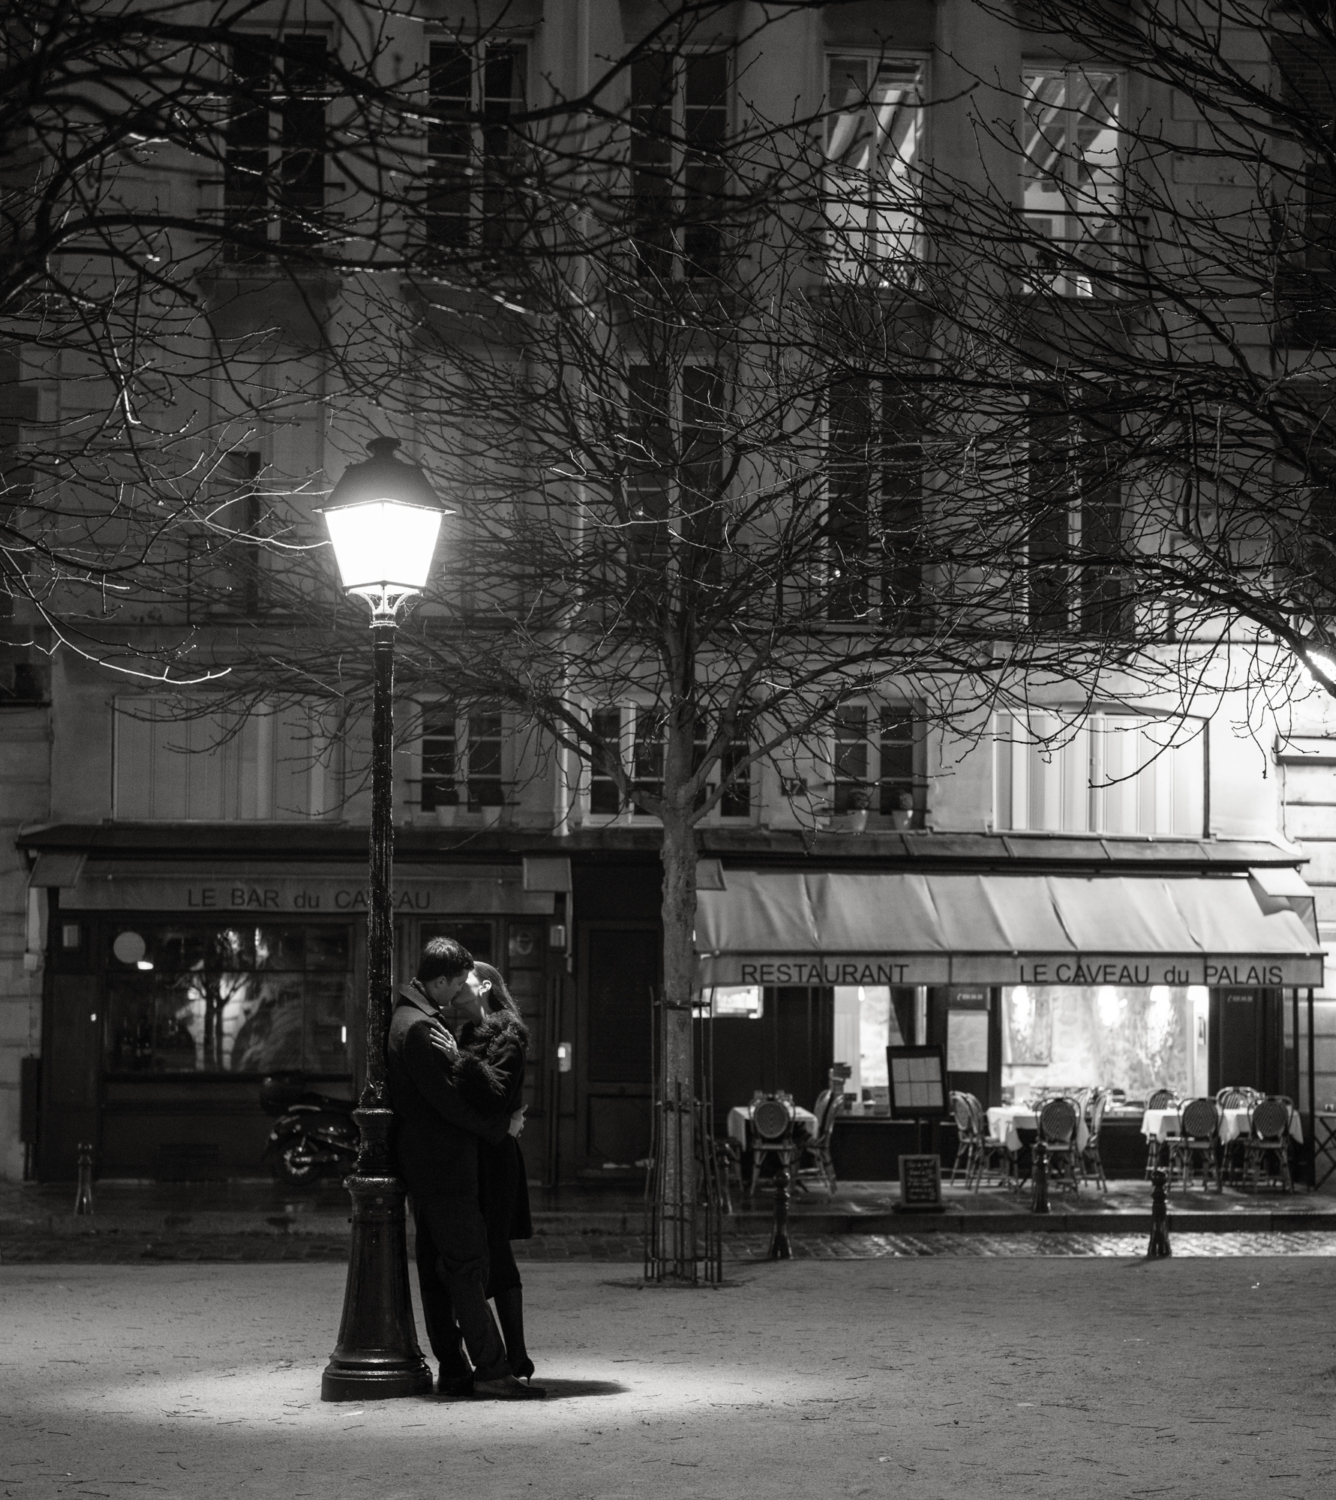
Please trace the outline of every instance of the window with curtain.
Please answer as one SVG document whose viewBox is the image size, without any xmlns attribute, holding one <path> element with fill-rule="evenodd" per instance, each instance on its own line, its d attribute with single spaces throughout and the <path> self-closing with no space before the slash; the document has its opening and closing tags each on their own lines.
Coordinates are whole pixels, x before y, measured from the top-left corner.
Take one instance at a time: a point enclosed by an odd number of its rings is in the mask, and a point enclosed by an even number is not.
<svg viewBox="0 0 1336 1500">
<path fill-rule="evenodd" d="M 1108 293 L 1099 276 L 1112 264 L 1123 207 L 1124 140 L 1121 119 L 1124 84 L 1120 73 L 1094 66 L 1028 66 L 1023 73 L 1023 209 L 1029 237 L 1030 289 L 1076 298 Z"/>
<path fill-rule="evenodd" d="M 995 718 L 995 827 L 1001 831 L 1039 831 L 1201 837 L 1205 832 L 1206 798 L 1206 722 L 1098 712 L 1083 718 L 1033 710 L 1027 717 L 1002 712 Z"/>
<path fill-rule="evenodd" d="M 839 279 L 869 281 L 875 285 L 901 285 L 911 283 L 924 256 L 921 191 L 918 175 L 925 125 L 925 60 L 841 53 L 827 56 L 827 115 L 825 125 L 824 210 L 828 274 Z"/>
</svg>

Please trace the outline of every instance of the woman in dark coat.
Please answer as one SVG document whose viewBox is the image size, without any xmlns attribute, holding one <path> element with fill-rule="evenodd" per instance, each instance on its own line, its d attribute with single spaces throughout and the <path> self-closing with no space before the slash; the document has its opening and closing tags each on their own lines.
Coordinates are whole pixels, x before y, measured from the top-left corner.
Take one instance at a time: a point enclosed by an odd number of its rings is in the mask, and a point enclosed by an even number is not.
<svg viewBox="0 0 1336 1500">
<path fill-rule="evenodd" d="M 482 1114 L 511 1114 L 521 1107 L 528 1043 L 527 1029 L 499 971 L 487 963 L 476 963 L 455 1003 L 466 1015 L 458 1030 L 458 1089 L 463 1098 Z M 525 1348 L 521 1278 L 509 1241 L 532 1236 L 526 1168 L 518 1139 L 508 1134 L 499 1145 L 479 1140 L 480 1199 L 487 1230 L 490 1261 L 487 1295 L 493 1299 L 512 1373 L 519 1378 L 530 1378 L 535 1370 Z"/>
</svg>

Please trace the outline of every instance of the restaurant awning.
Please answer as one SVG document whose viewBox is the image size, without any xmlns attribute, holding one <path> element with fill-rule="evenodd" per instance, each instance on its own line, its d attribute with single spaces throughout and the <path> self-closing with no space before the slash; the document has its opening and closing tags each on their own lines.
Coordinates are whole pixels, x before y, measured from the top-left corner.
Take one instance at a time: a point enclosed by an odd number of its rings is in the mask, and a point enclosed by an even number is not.
<svg viewBox="0 0 1336 1500">
<path fill-rule="evenodd" d="M 892 873 L 888 874 L 754 872 L 728 869 L 723 890 L 699 891 L 696 930 L 700 985 L 850 985 L 977 984 L 1321 986 L 1324 959 L 1317 941 L 1294 908 L 1295 902 L 1273 899 L 1248 877 L 1107 877 Z"/>
</svg>

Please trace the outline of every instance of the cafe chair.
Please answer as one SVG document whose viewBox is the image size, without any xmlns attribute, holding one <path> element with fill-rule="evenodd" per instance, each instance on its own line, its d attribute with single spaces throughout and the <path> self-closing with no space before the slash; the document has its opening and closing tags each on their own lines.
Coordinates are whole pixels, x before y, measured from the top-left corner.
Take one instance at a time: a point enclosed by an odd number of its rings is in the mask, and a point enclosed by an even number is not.
<svg viewBox="0 0 1336 1500">
<path fill-rule="evenodd" d="M 1093 1176 L 1101 1189 L 1107 1193 L 1107 1182 L 1100 1153 L 1100 1131 L 1105 1111 L 1109 1101 L 1109 1092 L 1099 1087 L 1092 1092 L 1087 1113 L 1088 1134 L 1085 1146 L 1079 1154 L 1083 1176 Z"/>
<path fill-rule="evenodd" d="M 1204 1190 L 1213 1177 L 1219 1190 L 1221 1184 L 1219 1163 L 1218 1114 L 1214 1102 L 1209 1098 L 1197 1098 L 1186 1102 L 1180 1114 L 1180 1133 L 1170 1146 L 1170 1182 L 1180 1173 L 1185 1191 L 1191 1185 L 1199 1158 Z"/>
<path fill-rule="evenodd" d="M 755 1193 L 765 1157 L 777 1157 L 786 1163 L 791 1162 L 795 1151 L 793 1132 L 795 1115 L 791 1099 L 785 1094 L 762 1095 L 753 1106 L 751 1116 L 751 1132 L 752 1167 L 748 1197 Z"/>
<path fill-rule="evenodd" d="M 977 1144 L 971 1173 L 967 1173 L 966 1188 L 977 1191 L 981 1186 L 985 1171 L 995 1172 L 999 1183 L 1015 1184 L 1015 1160 L 1005 1141 L 989 1134 L 987 1114 L 980 1100 L 972 1094 L 966 1093 L 962 1095 L 973 1118 L 974 1133 Z"/>
<path fill-rule="evenodd" d="M 953 1090 L 949 1097 L 957 1132 L 957 1149 L 949 1180 L 954 1185 L 957 1172 L 963 1168 L 965 1180 L 968 1185 L 976 1154 L 980 1145 L 974 1113 L 965 1094 Z"/>
<path fill-rule="evenodd" d="M 1244 1139 L 1243 1183 L 1257 1188 L 1268 1161 L 1274 1162 L 1274 1168 L 1266 1173 L 1268 1182 L 1281 1181 L 1286 1192 L 1294 1192 L 1289 1162 L 1290 1132 L 1292 1108 L 1279 1098 L 1266 1098 L 1254 1106 L 1251 1112 L 1249 1133 Z"/>
<path fill-rule="evenodd" d="M 1074 1192 L 1079 1190 L 1081 1168 L 1080 1155 L 1076 1142 L 1079 1116 L 1075 1103 L 1067 1098 L 1054 1098 L 1044 1105 L 1038 1119 L 1039 1137 L 1046 1149 L 1050 1187 L 1067 1187 Z"/>
<path fill-rule="evenodd" d="M 801 1186 L 812 1179 L 822 1182 L 832 1196 L 836 1193 L 837 1183 L 831 1150 L 835 1125 L 844 1103 L 843 1090 L 831 1088 L 823 1091 L 818 1097 L 814 1110 L 817 1123 L 816 1135 L 810 1139 L 796 1141 L 798 1163 L 795 1172 L 795 1182 Z"/>
<path fill-rule="evenodd" d="M 1143 1175 L 1148 1180 L 1167 1160 L 1172 1166 L 1172 1149 L 1180 1130 L 1167 1123 L 1163 1137 L 1151 1136 L 1147 1137 L 1147 1157 Z M 1165 1110 L 1173 1107 L 1175 1103 L 1174 1091 L 1165 1087 L 1152 1092 L 1147 1101 L 1146 1110 Z"/>
</svg>

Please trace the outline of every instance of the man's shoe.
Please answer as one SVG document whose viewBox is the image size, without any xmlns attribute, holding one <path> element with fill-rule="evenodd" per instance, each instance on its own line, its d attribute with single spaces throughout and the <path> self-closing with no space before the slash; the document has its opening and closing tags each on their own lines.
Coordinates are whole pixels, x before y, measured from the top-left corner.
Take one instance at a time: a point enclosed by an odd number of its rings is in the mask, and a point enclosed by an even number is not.
<svg viewBox="0 0 1336 1500">
<path fill-rule="evenodd" d="M 438 1396 L 447 1399 L 458 1399 L 473 1396 L 475 1382 L 472 1374 L 460 1376 L 450 1377 L 441 1376 L 438 1385 Z"/>
<path fill-rule="evenodd" d="M 548 1393 L 544 1387 L 527 1384 L 515 1378 L 512 1374 L 507 1373 L 494 1379 L 475 1379 L 473 1383 L 474 1395 L 478 1397 L 509 1400 L 525 1400 L 544 1399 Z"/>
</svg>

